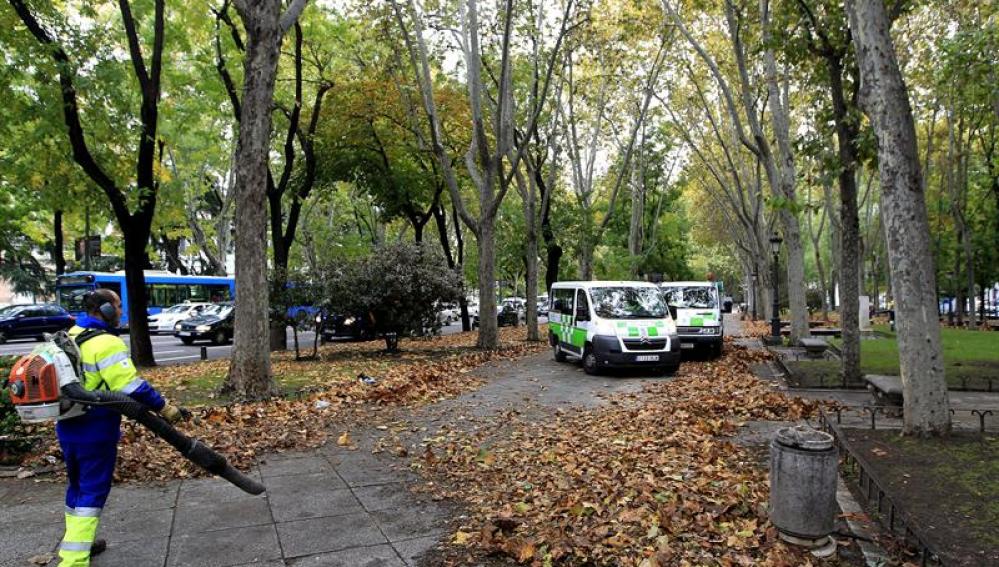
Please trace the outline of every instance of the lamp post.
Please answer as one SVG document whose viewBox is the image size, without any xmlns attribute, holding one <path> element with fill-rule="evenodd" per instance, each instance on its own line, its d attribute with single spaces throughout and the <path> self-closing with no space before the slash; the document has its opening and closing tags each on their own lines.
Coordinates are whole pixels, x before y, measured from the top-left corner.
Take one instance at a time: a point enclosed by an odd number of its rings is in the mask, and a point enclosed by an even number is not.
<svg viewBox="0 0 999 567">
<path fill-rule="evenodd" d="M 751 290 L 752 316 L 752 320 L 755 321 L 757 320 L 757 290 L 758 274 L 755 268 L 751 275 L 751 279 L 752 285 Z"/>
<path fill-rule="evenodd" d="M 779 306 L 779 257 L 780 247 L 783 239 L 775 232 L 769 240 L 771 244 L 771 248 L 773 255 L 773 309 L 771 325 L 772 342 L 779 343 L 781 340 L 781 330 Z"/>
</svg>

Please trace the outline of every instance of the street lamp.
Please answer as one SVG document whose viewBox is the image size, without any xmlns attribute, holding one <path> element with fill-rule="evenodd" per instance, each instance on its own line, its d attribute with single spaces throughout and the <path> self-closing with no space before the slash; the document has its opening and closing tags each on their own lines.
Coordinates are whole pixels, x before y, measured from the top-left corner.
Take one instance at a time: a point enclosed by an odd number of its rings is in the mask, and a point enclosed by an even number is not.
<svg viewBox="0 0 999 567">
<path fill-rule="evenodd" d="M 751 275 L 751 279 L 752 285 L 751 290 L 752 316 L 752 320 L 755 321 L 757 320 L 757 291 L 758 273 L 755 268 Z"/>
<path fill-rule="evenodd" d="M 771 323 L 772 327 L 771 331 L 773 343 L 779 343 L 781 339 L 781 329 L 779 307 L 779 257 L 780 247 L 783 240 L 776 232 L 769 239 L 773 256 L 773 310 Z"/>
</svg>

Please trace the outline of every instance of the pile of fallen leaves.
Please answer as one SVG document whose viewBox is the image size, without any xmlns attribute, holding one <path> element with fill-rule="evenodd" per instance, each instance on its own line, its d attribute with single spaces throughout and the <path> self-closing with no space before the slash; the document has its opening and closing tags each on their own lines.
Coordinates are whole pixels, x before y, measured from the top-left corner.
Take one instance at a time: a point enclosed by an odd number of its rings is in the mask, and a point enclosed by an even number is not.
<svg viewBox="0 0 999 567">
<path fill-rule="evenodd" d="M 316 447 L 326 442 L 330 420 L 348 410 L 366 404 L 397 406 L 418 405 L 454 396 L 477 387 L 482 381 L 470 372 L 488 362 L 522 357 L 546 349 L 547 343 L 524 342 L 524 329 L 509 329 L 501 334 L 502 348 L 484 352 L 464 347 L 474 345 L 475 337 L 449 338 L 403 342 L 404 355 L 368 358 L 346 355 L 336 360 L 370 361 L 370 365 L 353 366 L 376 378 L 373 384 L 339 374 L 335 363 L 311 363 L 310 367 L 316 375 L 316 383 L 296 399 L 275 398 L 267 401 L 194 408 L 194 419 L 178 426 L 184 433 L 201 440 L 224 456 L 238 468 L 245 469 L 253 464 L 257 457 L 269 452 Z M 165 480 L 206 474 L 143 427 L 125 419 L 116 475 L 117 480 Z M 48 444 L 31 458 L 28 464 L 50 463 L 61 454 L 53 432 Z M 159 386 L 181 374 L 173 367 L 165 367 L 146 374 Z M 369 342 L 334 346 L 338 349 L 376 350 Z M 281 364 L 295 364 L 288 359 L 275 362 L 275 373 L 280 372 Z M 227 368 L 227 360 L 202 363 Z M 324 371 L 337 379 L 322 381 Z"/>
<path fill-rule="evenodd" d="M 755 321 L 747 320 L 742 322 L 742 336 L 760 338 L 770 336 L 771 332 L 771 326 L 769 322 L 761 320 Z"/>
<path fill-rule="evenodd" d="M 436 480 L 428 485 L 440 497 L 456 497 L 468 503 L 470 516 L 452 536 L 449 558 L 453 563 L 473 562 L 485 555 L 503 555 L 533 566 L 556 564 L 655 566 L 681 564 L 761 565 L 801 565 L 808 561 L 779 542 L 765 512 L 768 495 L 767 473 L 747 451 L 729 442 L 740 422 L 748 420 L 797 420 L 814 412 L 814 403 L 787 397 L 753 376 L 747 367 L 768 355 L 733 346 L 718 361 L 686 363 L 677 379 L 651 384 L 642 392 L 615 399 L 609 407 L 592 410 L 558 411 L 552 420 L 514 427 L 511 434 L 490 445 L 482 432 L 468 434 L 457 431 L 432 439 L 414 465 Z"/>
</svg>

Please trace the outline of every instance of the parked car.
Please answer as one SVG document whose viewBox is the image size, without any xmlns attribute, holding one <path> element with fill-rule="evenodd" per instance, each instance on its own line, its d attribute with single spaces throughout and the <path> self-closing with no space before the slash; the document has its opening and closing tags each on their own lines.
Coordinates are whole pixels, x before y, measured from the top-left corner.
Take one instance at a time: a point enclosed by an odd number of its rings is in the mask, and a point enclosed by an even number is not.
<svg viewBox="0 0 999 567">
<path fill-rule="evenodd" d="M 509 308 L 517 313 L 518 321 L 526 321 L 526 300 L 519 298 L 505 298 L 498 306 L 498 311 Z"/>
<path fill-rule="evenodd" d="M 201 315 L 204 309 L 212 305 L 211 303 L 184 303 L 172 306 L 163 310 L 158 314 L 149 316 L 148 320 L 150 333 L 158 333 L 173 334 L 177 329 L 181 321 L 197 316 Z"/>
<path fill-rule="evenodd" d="M 182 321 L 174 333 L 186 346 L 197 340 L 208 340 L 217 345 L 224 344 L 232 340 L 234 329 L 234 305 L 231 301 L 211 305 L 203 309 L 199 315 Z"/>
<path fill-rule="evenodd" d="M 498 309 L 497 318 L 497 323 L 499 327 L 506 326 L 517 326 L 521 319 L 521 312 L 517 307 L 510 303 L 505 303 Z"/>
<path fill-rule="evenodd" d="M 0 344 L 12 338 L 34 337 L 38 340 L 44 340 L 44 333 L 52 333 L 70 328 L 75 322 L 75 318 L 59 305 L 51 304 L 29 304 L 25 305 L 11 305 L 0 310 Z"/>
<path fill-rule="evenodd" d="M 334 314 L 332 315 L 327 315 L 324 322 L 322 334 L 324 341 L 331 341 L 335 338 L 349 338 L 357 340 L 371 340 L 376 338 L 377 334 L 365 317 L 360 315 L 352 315 Z"/>
<path fill-rule="evenodd" d="M 444 326 L 446 326 L 460 319 L 460 310 L 457 304 L 450 303 L 440 304 L 438 311 L 438 323 Z"/>
</svg>

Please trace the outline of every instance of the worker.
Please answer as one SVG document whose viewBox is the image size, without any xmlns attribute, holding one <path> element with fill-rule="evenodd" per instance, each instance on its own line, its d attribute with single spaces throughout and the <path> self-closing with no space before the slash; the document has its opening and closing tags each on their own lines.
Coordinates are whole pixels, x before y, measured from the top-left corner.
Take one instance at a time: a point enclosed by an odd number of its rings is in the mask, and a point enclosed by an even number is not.
<svg viewBox="0 0 999 567">
<path fill-rule="evenodd" d="M 66 496 L 66 531 L 59 550 L 60 567 L 89 567 L 91 556 L 103 552 L 107 546 L 106 541 L 95 539 L 100 516 L 111 488 L 120 436 L 120 413 L 96 406 L 88 409 L 83 415 L 57 422 L 56 431 L 66 466 L 68 481 Z M 84 300 L 85 313 L 68 332 L 80 347 L 83 372 L 81 381 L 87 390 L 104 389 L 125 394 L 149 407 L 169 422 L 175 423 L 189 414 L 186 410 L 170 404 L 147 382 L 138 376 L 124 342 L 109 331 L 117 327 L 121 316 L 121 301 L 117 294 L 107 288 L 88 293 Z"/>
</svg>

